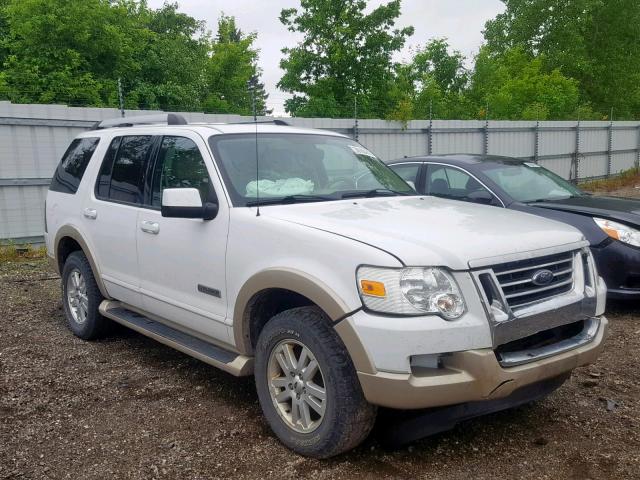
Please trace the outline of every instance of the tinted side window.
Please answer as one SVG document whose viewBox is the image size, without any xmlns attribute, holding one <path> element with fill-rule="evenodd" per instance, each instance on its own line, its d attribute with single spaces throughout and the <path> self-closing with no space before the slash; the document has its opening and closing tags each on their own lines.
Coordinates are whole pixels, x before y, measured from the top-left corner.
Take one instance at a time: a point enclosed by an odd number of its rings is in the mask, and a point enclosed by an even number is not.
<svg viewBox="0 0 640 480">
<path fill-rule="evenodd" d="M 76 193 L 81 180 L 88 164 L 99 142 L 99 138 L 87 138 L 75 139 L 68 148 L 55 172 L 50 186 L 50 190 L 59 192 L 72 194 Z"/>
<path fill-rule="evenodd" d="M 143 176 L 153 140 L 153 136 L 126 136 L 121 138 L 118 147 L 114 140 L 103 163 L 96 188 L 96 195 L 105 199 L 121 202 L 137 204 L 141 204 L 143 200 Z M 110 160 L 113 156 L 116 149 L 115 158 L 112 162 Z"/>
<path fill-rule="evenodd" d="M 409 183 L 415 189 L 417 185 L 418 181 L 417 177 L 420 169 L 420 164 L 400 164 L 398 165 L 391 165 L 390 167 L 402 178 Z"/>
<path fill-rule="evenodd" d="M 122 137 L 115 137 L 112 141 L 104 158 L 98 177 L 95 191 L 96 197 L 100 198 L 107 199 L 109 195 L 109 190 L 113 163 L 121 141 Z"/>
<path fill-rule="evenodd" d="M 427 177 L 427 182 L 428 194 L 431 195 L 451 198 L 464 200 L 468 200 L 470 194 L 482 191 L 489 193 L 482 185 L 470 175 L 465 172 L 455 168 L 436 165 L 429 165 Z"/>
<path fill-rule="evenodd" d="M 195 188 L 199 190 L 203 202 L 215 200 L 215 194 L 202 156 L 196 144 L 190 139 L 183 137 L 172 137 L 168 136 L 163 138 L 160 150 L 153 173 L 151 202 L 154 207 L 161 207 L 162 191 L 166 188 Z"/>
</svg>

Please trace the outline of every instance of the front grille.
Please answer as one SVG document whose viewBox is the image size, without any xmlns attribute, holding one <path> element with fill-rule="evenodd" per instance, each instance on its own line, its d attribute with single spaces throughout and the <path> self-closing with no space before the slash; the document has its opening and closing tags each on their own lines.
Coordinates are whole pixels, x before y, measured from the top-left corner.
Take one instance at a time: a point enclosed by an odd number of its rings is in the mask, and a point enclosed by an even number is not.
<svg viewBox="0 0 640 480">
<path fill-rule="evenodd" d="M 513 309 L 524 307 L 570 291 L 573 287 L 574 275 L 574 251 L 536 258 L 500 264 L 492 267 L 509 306 Z M 534 275 L 542 270 L 548 270 L 552 275 L 551 281 L 542 285 L 534 283 Z"/>
</svg>

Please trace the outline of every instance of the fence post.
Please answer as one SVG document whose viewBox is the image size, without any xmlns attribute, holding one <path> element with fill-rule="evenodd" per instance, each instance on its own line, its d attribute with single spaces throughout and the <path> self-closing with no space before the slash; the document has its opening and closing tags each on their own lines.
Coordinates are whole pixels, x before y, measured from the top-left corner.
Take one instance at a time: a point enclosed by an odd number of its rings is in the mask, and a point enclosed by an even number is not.
<svg viewBox="0 0 640 480">
<path fill-rule="evenodd" d="M 610 178 L 612 167 L 612 152 L 613 130 L 613 121 L 611 121 L 608 128 L 608 135 L 607 158 L 607 165 L 606 176 Z"/>
<path fill-rule="evenodd" d="M 429 122 L 428 133 L 428 137 L 427 152 L 429 156 L 432 155 L 433 130 L 432 106 L 432 100 L 430 103 Z"/>
<path fill-rule="evenodd" d="M 608 136 L 607 157 L 607 161 L 606 178 L 610 177 L 612 168 L 612 154 L 613 132 L 613 121 L 614 109 L 612 106 L 609 118 L 610 122 L 608 128 Z"/>
<path fill-rule="evenodd" d="M 579 173 L 580 151 L 580 143 L 581 139 L 580 135 L 581 131 L 581 123 L 579 119 L 575 128 L 576 130 L 575 150 L 574 154 L 573 167 L 573 175 L 576 184 L 579 180 Z"/>
<path fill-rule="evenodd" d="M 539 160 L 539 145 L 540 127 L 539 120 L 536 121 L 535 131 L 534 152 L 534 162 L 537 164 Z"/>
<path fill-rule="evenodd" d="M 636 170 L 640 170 L 640 123 L 638 126 L 638 138 L 637 153 L 635 165 Z"/>
<path fill-rule="evenodd" d="M 489 149 L 489 108 L 487 104 L 485 112 L 484 140 L 483 145 L 483 155 L 488 155 Z"/>
<path fill-rule="evenodd" d="M 357 101 L 357 97 L 354 97 L 354 125 L 353 129 L 354 135 L 354 139 L 357 143 L 359 134 L 358 133 L 358 120 Z"/>
<path fill-rule="evenodd" d="M 117 81 L 118 97 L 119 101 L 119 105 L 121 113 L 121 117 L 123 118 L 125 117 L 124 100 L 122 85 L 121 78 L 119 77 Z"/>
</svg>

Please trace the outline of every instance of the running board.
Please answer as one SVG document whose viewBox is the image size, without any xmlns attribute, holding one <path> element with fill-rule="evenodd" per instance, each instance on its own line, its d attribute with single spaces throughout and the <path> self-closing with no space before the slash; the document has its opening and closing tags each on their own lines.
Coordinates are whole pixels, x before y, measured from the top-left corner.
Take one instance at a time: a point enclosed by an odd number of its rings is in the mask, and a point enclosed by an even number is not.
<svg viewBox="0 0 640 480">
<path fill-rule="evenodd" d="M 245 376 L 253 373 L 253 358 L 230 351 L 173 328 L 129 309 L 120 302 L 111 300 L 104 300 L 100 305 L 99 310 L 102 315 L 120 324 L 193 357 L 236 376 Z"/>
</svg>

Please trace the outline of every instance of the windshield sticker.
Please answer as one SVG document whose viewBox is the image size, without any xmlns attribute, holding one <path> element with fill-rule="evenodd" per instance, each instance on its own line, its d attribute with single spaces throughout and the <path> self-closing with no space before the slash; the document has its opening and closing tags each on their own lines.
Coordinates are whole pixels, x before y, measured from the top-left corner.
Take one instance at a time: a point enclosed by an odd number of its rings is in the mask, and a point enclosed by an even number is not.
<svg viewBox="0 0 640 480">
<path fill-rule="evenodd" d="M 376 156 L 365 148 L 361 146 L 353 145 L 349 145 L 349 146 L 353 152 L 357 155 L 364 155 L 372 158 L 376 158 Z"/>
<path fill-rule="evenodd" d="M 537 164 L 532 162 L 526 162 L 523 164 L 531 168 L 541 168 L 540 165 Z"/>
</svg>

